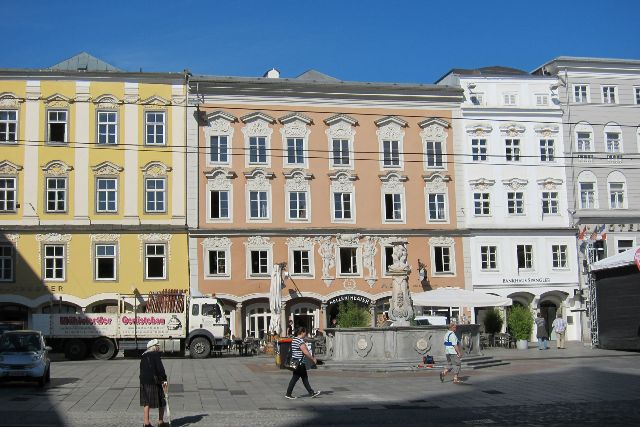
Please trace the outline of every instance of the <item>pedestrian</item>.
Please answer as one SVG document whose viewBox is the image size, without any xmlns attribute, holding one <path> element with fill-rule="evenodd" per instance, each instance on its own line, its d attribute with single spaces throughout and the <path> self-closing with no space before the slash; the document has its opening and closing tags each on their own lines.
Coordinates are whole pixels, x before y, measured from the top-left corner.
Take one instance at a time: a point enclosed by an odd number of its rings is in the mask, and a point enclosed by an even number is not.
<svg viewBox="0 0 640 427">
<path fill-rule="evenodd" d="M 549 335 L 547 330 L 547 326 L 546 322 L 541 313 L 538 313 L 535 322 L 537 328 L 536 332 L 538 344 L 538 350 L 548 350 L 548 341 Z"/>
<path fill-rule="evenodd" d="M 567 326 L 567 322 L 563 318 L 561 313 L 557 313 L 557 317 L 552 323 L 553 330 L 555 331 L 557 343 L 557 349 L 565 349 L 565 335 Z"/>
<path fill-rule="evenodd" d="M 301 326 L 296 329 L 295 336 L 292 341 L 291 346 L 291 360 L 299 361 L 298 368 L 294 370 L 285 395 L 286 399 L 296 399 L 292 394 L 294 388 L 298 380 L 302 379 L 303 384 L 307 391 L 309 396 L 313 398 L 320 395 L 321 391 L 314 391 L 309 384 L 307 371 L 305 363 L 305 358 L 311 360 L 314 364 L 318 363 L 317 359 L 311 354 L 304 340 L 307 335 L 307 329 Z"/>
<path fill-rule="evenodd" d="M 461 369 L 461 365 L 462 353 L 456 333 L 457 326 L 454 322 L 449 325 L 449 331 L 445 334 L 444 343 L 446 359 L 447 364 L 444 370 L 440 374 L 440 381 L 443 382 L 446 375 L 453 370 L 454 374 L 453 383 L 458 384 L 462 384 L 463 382 L 459 376 Z"/>
<path fill-rule="evenodd" d="M 163 421 L 166 404 L 165 393 L 168 386 L 166 373 L 162 362 L 159 343 L 157 339 L 152 339 L 147 344 L 147 349 L 143 354 L 140 363 L 140 405 L 144 407 L 144 427 L 150 427 L 150 408 L 158 408 L 158 427 L 169 426 Z"/>
</svg>

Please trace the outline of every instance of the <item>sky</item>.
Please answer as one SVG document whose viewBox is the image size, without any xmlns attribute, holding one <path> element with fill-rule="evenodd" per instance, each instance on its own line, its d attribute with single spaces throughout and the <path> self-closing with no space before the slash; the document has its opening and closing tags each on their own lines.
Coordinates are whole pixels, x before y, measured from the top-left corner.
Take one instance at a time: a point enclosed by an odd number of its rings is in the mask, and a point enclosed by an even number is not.
<svg viewBox="0 0 640 427">
<path fill-rule="evenodd" d="M 529 1 L 467 0 L 440 2 L 425 0 L 275 0 L 267 1 L 245 0 L 167 0 L 51 1 L 3 1 L 3 29 L 5 48 L 0 60 L 0 68 L 45 68 L 84 51 L 126 71 L 180 71 L 187 69 L 196 74 L 260 77 L 271 68 L 279 69 L 282 77 L 294 77 L 312 68 L 342 80 L 409 83 L 432 83 L 451 69 L 503 65 L 530 71 L 559 55 L 640 59 L 640 0 Z"/>
</svg>

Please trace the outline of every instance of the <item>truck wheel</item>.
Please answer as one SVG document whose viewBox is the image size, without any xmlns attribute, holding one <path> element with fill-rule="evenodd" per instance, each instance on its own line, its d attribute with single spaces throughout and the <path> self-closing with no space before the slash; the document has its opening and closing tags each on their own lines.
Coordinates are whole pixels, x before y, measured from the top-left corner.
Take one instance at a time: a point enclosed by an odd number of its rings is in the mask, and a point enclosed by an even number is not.
<svg viewBox="0 0 640 427">
<path fill-rule="evenodd" d="M 189 347 L 191 357 L 197 359 L 201 359 L 209 357 L 211 350 L 211 345 L 207 338 L 202 337 L 198 337 L 192 340 Z"/>
<path fill-rule="evenodd" d="M 115 355 L 116 349 L 114 342 L 110 339 L 102 337 L 94 341 L 91 348 L 91 351 L 94 358 L 100 360 L 106 360 L 110 359 Z"/>
<path fill-rule="evenodd" d="M 86 357 L 87 351 L 87 347 L 84 341 L 80 340 L 72 340 L 68 342 L 65 348 L 65 358 L 72 360 L 82 360 Z"/>
</svg>

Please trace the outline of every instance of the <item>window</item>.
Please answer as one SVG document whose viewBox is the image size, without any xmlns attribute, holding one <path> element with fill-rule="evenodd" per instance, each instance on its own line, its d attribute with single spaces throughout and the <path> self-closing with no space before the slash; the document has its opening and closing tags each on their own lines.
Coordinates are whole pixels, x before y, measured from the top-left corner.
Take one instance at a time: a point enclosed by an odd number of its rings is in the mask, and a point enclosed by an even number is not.
<svg viewBox="0 0 640 427">
<path fill-rule="evenodd" d="M 228 141 L 228 136 L 210 136 L 210 162 L 215 163 L 228 163 L 228 156 L 229 152 Z"/>
<path fill-rule="evenodd" d="M 386 275 L 387 273 L 388 275 L 390 266 L 393 265 L 393 247 L 391 246 L 385 246 L 384 249 L 384 271 Z"/>
<path fill-rule="evenodd" d="M 48 110 L 48 126 L 47 133 L 49 142 L 59 143 L 63 143 L 67 141 L 67 110 Z"/>
<path fill-rule="evenodd" d="M 287 138 L 287 164 L 293 164 L 300 165 L 304 164 L 304 140 L 301 138 Z"/>
<path fill-rule="evenodd" d="M 153 213 L 160 213 L 165 212 L 165 188 L 166 180 L 163 178 L 147 178 L 145 181 L 145 196 L 146 200 L 145 205 L 146 212 Z"/>
<path fill-rule="evenodd" d="M 117 179 L 113 178 L 99 178 L 97 181 L 97 212 L 104 213 L 112 213 L 117 212 Z"/>
<path fill-rule="evenodd" d="M 439 221 L 446 220 L 446 203 L 445 194 L 439 193 L 434 194 L 428 194 L 428 206 L 429 220 L 434 221 Z"/>
<path fill-rule="evenodd" d="M 505 157 L 506 161 L 520 161 L 520 139 L 505 139 Z"/>
<path fill-rule="evenodd" d="M 538 142 L 540 142 L 540 161 L 545 162 L 552 162 L 555 160 L 554 155 L 554 140 L 550 139 L 542 139 Z"/>
<path fill-rule="evenodd" d="M 532 245 L 517 245 L 517 255 L 518 269 L 533 269 L 533 264 Z"/>
<path fill-rule="evenodd" d="M 263 164 L 267 163 L 266 144 L 266 137 L 249 137 L 249 164 Z"/>
<path fill-rule="evenodd" d="M 14 281 L 14 250 L 12 245 L 8 244 L 0 244 L 0 281 L 6 282 L 7 281 Z"/>
<path fill-rule="evenodd" d="M 162 244 L 146 244 L 145 249 L 145 279 L 166 279 L 166 245 Z"/>
<path fill-rule="evenodd" d="M 357 252 L 357 248 L 353 247 L 340 247 L 339 250 L 340 270 L 340 274 L 345 275 L 357 275 L 358 273 Z"/>
<path fill-rule="evenodd" d="M 624 183 L 620 182 L 609 182 L 610 208 L 613 209 L 624 209 L 624 191 L 625 193 Z"/>
<path fill-rule="evenodd" d="M 250 250 L 251 271 L 251 275 L 268 275 L 268 250 Z"/>
<path fill-rule="evenodd" d="M 568 267 L 568 263 L 567 259 L 568 255 L 568 249 L 567 245 L 552 245 L 552 267 L 555 269 L 565 269 Z"/>
<path fill-rule="evenodd" d="M 635 97 L 635 103 L 638 105 L 640 105 L 640 87 L 636 87 L 635 89 L 634 87 Z"/>
<path fill-rule="evenodd" d="M 620 153 L 622 152 L 621 148 L 620 139 L 620 134 L 616 132 L 605 132 L 606 145 L 606 149 L 607 153 L 613 153 L 607 155 L 607 159 L 613 160 L 620 159 Z"/>
<path fill-rule="evenodd" d="M 97 244 L 95 247 L 95 274 L 96 280 L 116 280 L 116 245 Z"/>
<path fill-rule="evenodd" d="M 443 168 L 443 156 L 442 141 L 426 141 L 426 146 L 427 168 Z"/>
<path fill-rule="evenodd" d="M 306 250 L 293 250 L 293 274 L 302 275 L 308 275 L 311 273 L 310 268 L 310 251 Z"/>
<path fill-rule="evenodd" d="M 506 93 L 507 94 L 503 94 L 503 101 L 505 106 L 511 106 L 516 105 L 517 101 L 517 97 L 516 94 L 512 94 Z"/>
<path fill-rule="evenodd" d="M 487 139 L 472 139 L 472 161 L 487 161 Z"/>
<path fill-rule="evenodd" d="M 613 104 L 617 103 L 616 88 L 615 86 L 603 86 L 602 89 L 602 95 L 603 103 L 608 104 Z"/>
<path fill-rule="evenodd" d="M 13 110 L 0 110 L 0 143 L 17 143 L 17 111 Z"/>
<path fill-rule="evenodd" d="M 580 205 L 581 209 L 595 209 L 595 190 L 593 182 L 579 182 L 580 194 Z"/>
<path fill-rule="evenodd" d="M 548 192 L 544 191 L 546 192 L 542 192 L 542 214 L 559 214 L 558 201 L 558 192 Z"/>
<path fill-rule="evenodd" d="M 208 250 L 208 276 L 227 276 L 227 256 L 225 250 Z"/>
<path fill-rule="evenodd" d="M 334 219 L 352 219 L 351 200 L 351 193 L 334 193 Z"/>
<path fill-rule="evenodd" d="M 536 102 L 536 106 L 547 106 L 548 104 L 548 95 L 544 94 L 536 94 L 535 96 Z"/>
<path fill-rule="evenodd" d="M 390 221 L 397 221 L 402 220 L 402 199 L 401 194 L 395 193 L 393 194 L 384 194 L 385 216 L 385 220 Z"/>
<path fill-rule="evenodd" d="M 350 165 L 350 156 L 349 141 L 345 139 L 332 139 L 332 154 L 333 166 L 346 166 Z"/>
<path fill-rule="evenodd" d="M 507 192 L 507 200 L 508 214 L 513 215 L 524 215 L 524 192 Z"/>
<path fill-rule="evenodd" d="M 490 193 L 474 193 L 474 215 L 490 215 Z"/>
<path fill-rule="evenodd" d="M 45 280 L 65 280 L 65 249 L 64 245 L 44 245 L 44 276 Z"/>
<path fill-rule="evenodd" d="M 451 267 L 451 248 L 446 246 L 435 246 L 434 249 L 435 273 L 448 273 L 452 272 Z"/>
<path fill-rule="evenodd" d="M 582 152 L 592 152 L 591 133 L 587 132 L 586 132 L 578 132 L 577 135 L 577 151 Z"/>
<path fill-rule="evenodd" d="M 16 208 L 16 178 L 0 178 L 0 212 L 15 212 Z"/>
<path fill-rule="evenodd" d="M 481 246 L 481 270 L 487 271 L 490 270 L 497 270 L 497 246 Z"/>
<path fill-rule="evenodd" d="M 291 191 L 289 194 L 289 218 L 292 219 L 302 220 L 307 219 L 307 196 L 306 192 Z"/>
<path fill-rule="evenodd" d="M 400 165 L 399 141 L 395 140 L 383 140 L 383 167 L 396 167 Z"/>
<path fill-rule="evenodd" d="M 210 193 L 210 218 L 215 219 L 229 219 L 229 191 L 223 191 L 211 190 Z"/>
<path fill-rule="evenodd" d="M 165 112 L 146 112 L 145 115 L 146 141 L 146 145 L 165 145 Z"/>
<path fill-rule="evenodd" d="M 269 217 L 267 191 L 250 191 L 249 195 L 250 201 L 250 219 L 265 219 Z"/>
<path fill-rule="evenodd" d="M 47 190 L 46 195 L 46 211 L 52 213 L 61 213 L 66 212 L 67 186 L 67 178 L 46 178 L 46 186 Z"/>
<path fill-rule="evenodd" d="M 97 114 L 97 130 L 98 134 L 97 143 L 100 144 L 117 144 L 117 112 L 113 111 L 99 111 Z"/>
<path fill-rule="evenodd" d="M 588 101 L 588 86 L 586 85 L 575 85 L 573 86 L 574 90 L 574 102 L 577 103 L 587 103 Z"/>
<path fill-rule="evenodd" d="M 617 252 L 620 253 L 625 251 L 634 247 L 634 240 L 633 240 L 622 239 L 617 241 Z"/>
</svg>

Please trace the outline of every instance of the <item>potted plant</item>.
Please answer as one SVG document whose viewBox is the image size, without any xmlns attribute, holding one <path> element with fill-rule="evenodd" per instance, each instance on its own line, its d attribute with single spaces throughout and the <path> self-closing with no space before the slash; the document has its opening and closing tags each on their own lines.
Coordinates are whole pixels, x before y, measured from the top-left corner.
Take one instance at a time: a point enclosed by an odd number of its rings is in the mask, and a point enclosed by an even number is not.
<svg viewBox="0 0 640 427">
<path fill-rule="evenodd" d="M 499 310 L 495 308 L 490 308 L 486 313 L 483 321 L 485 332 L 488 334 L 493 335 L 501 332 L 502 328 L 504 322 L 501 314 Z"/>
<path fill-rule="evenodd" d="M 525 350 L 528 349 L 528 341 L 532 333 L 534 321 L 529 308 L 517 305 L 519 306 L 513 306 L 510 310 L 507 319 L 507 323 L 511 333 L 516 342 L 517 348 L 521 350 Z"/>
</svg>

